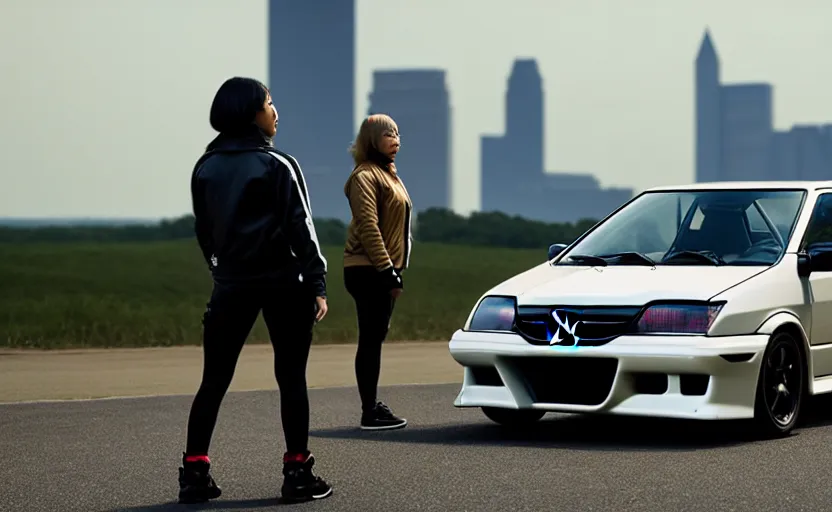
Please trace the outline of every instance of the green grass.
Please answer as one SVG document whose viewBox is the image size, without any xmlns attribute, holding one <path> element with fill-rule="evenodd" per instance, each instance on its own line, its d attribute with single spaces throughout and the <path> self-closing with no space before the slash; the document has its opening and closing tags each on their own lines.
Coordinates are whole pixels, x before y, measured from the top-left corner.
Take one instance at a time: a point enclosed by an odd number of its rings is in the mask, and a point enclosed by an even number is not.
<svg viewBox="0 0 832 512">
<path fill-rule="evenodd" d="M 92 244 L 0 244 L 0 346 L 28 348 L 131 347 L 197 344 L 201 343 L 201 317 L 211 290 L 211 279 L 193 240 L 171 242 Z M 543 261 L 546 250 L 521 250 L 426 244 L 419 244 L 413 248 L 411 268 L 405 273 L 405 291 L 397 304 L 388 340 L 445 340 L 462 325 L 476 299 L 490 287 L 510 276 Z M 329 314 L 315 329 L 315 343 L 354 342 L 357 334 L 354 304 L 343 286 L 341 247 L 327 247 L 324 252 L 329 262 Z M 260 316 L 248 342 L 264 342 L 268 340 L 267 332 Z"/>
</svg>

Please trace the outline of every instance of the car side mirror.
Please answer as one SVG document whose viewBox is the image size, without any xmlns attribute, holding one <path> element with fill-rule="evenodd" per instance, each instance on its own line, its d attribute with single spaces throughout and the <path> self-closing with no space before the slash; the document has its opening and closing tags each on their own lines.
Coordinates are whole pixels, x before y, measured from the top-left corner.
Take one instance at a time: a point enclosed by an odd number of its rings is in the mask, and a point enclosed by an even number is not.
<svg viewBox="0 0 832 512">
<path fill-rule="evenodd" d="M 803 253 L 798 253 L 798 275 L 805 278 L 814 272 L 832 272 L 832 245 L 828 244 L 811 246 Z"/>
<path fill-rule="evenodd" d="M 548 249 L 548 260 L 550 261 L 562 252 L 568 246 L 565 244 L 551 244 Z"/>
<path fill-rule="evenodd" d="M 811 264 L 811 257 L 806 253 L 797 253 L 797 272 L 798 276 L 804 278 L 810 276 L 812 271 Z"/>
</svg>

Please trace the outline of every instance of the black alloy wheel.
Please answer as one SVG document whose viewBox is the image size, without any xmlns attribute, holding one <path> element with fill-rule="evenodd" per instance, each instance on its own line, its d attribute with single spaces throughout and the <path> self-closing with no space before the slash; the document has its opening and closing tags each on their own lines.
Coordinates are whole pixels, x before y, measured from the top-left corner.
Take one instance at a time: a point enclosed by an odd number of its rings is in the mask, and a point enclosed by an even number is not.
<svg viewBox="0 0 832 512">
<path fill-rule="evenodd" d="M 796 424 L 800 413 L 806 387 L 806 372 L 798 339 L 786 332 L 779 332 L 772 337 L 764 353 L 759 375 L 755 405 L 755 420 L 761 433 L 767 437 L 788 435 Z"/>
</svg>

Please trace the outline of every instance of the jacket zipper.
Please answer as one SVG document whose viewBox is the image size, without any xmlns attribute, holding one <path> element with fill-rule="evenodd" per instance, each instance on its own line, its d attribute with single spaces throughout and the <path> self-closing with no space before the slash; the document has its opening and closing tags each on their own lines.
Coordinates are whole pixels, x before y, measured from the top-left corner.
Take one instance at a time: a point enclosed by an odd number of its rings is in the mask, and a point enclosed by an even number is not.
<svg viewBox="0 0 832 512">
<path fill-rule="evenodd" d="M 406 204 L 406 211 L 404 231 L 405 235 L 404 239 L 405 247 L 405 259 L 403 268 L 407 268 L 409 266 L 411 245 L 411 209 L 410 205 Z"/>
</svg>

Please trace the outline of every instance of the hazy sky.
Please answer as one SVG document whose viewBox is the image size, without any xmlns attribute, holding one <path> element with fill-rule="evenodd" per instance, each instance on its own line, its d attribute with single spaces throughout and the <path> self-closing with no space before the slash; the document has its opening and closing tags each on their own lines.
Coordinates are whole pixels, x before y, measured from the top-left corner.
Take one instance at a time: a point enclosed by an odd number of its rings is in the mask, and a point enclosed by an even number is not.
<svg viewBox="0 0 832 512">
<path fill-rule="evenodd" d="M 453 113 L 454 208 L 463 213 L 479 207 L 479 135 L 502 132 L 505 84 L 514 57 L 537 57 L 544 80 L 546 117 L 546 167 L 552 171 L 576 171 L 596 173 L 603 185 L 645 187 L 693 181 L 693 62 L 704 28 L 710 27 L 719 53 L 724 81 L 767 81 L 775 84 L 775 126 L 781 130 L 793 124 L 832 121 L 832 2 L 826 0 L 513 0 L 358 0 L 356 116 L 365 113 L 373 68 L 440 67 L 447 69 Z M 214 133 L 208 124 L 208 110 L 215 90 L 225 78 L 236 74 L 267 78 L 267 27 L 266 0 L 0 0 L 0 216 L 78 216 L 151 217 L 176 216 L 190 211 L 189 182 L 192 165 Z"/>
</svg>

